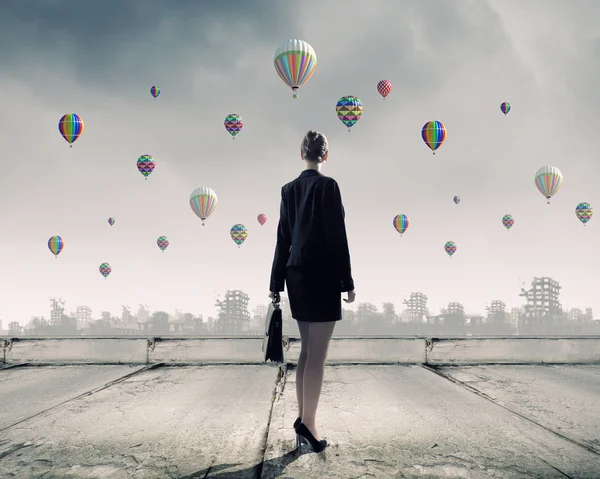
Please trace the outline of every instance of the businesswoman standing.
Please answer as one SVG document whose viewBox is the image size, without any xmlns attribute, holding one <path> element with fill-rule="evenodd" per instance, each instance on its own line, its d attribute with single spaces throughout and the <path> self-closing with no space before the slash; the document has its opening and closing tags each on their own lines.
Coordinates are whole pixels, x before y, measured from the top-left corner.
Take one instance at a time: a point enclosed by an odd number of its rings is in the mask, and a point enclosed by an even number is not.
<svg viewBox="0 0 600 479">
<path fill-rule="evenodd" d="M 345 224 L 345 213 L 338 184 L 334 179 L 323 175 L 319 170 L 328 158 L 328 143 L 326 137 L 318 132 L 308 131 L 301 144 L 301 158 L 306 162 L 306 168 L 297 178 L 282 187 L 280 213 L 276 246 L 271 274 L 269 298 L 284 290 L 285 281 L 292 317 L 297 320 L 301 337 L 301 349 L 296 372 L 296 389 L 299 413 L 294 426 L 297 437 L 297 446 L 308 441 L 315 452 L 321 452 L 328 442 L 320 439 L 315 423 L 315 417 L 322 386 L 326 357 L 335 322 L 342 319 L 341 292 L 348 292 L 347 303 L 354 302 L 355 296 Z"/>
</svg>

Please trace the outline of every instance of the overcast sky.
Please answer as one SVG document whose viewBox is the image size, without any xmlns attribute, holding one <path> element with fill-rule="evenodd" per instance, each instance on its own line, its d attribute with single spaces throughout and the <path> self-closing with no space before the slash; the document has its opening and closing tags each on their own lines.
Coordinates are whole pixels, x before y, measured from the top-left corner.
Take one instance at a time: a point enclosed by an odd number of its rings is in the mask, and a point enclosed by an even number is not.
<svg viewBox="0 0 600 479">
<path fill-rule="evenodd" d="M 534 276 L 550 276 L 561 282 L 563 307 L 593 307 L 599 318 L 600 218 L 593 218 L 585 227 L 575 218 L 575 205 L 585 200 L 600 209 L 598 134 L 599 110 L 600 2 L 593 0 L 527 0 L 251 1 L 234 3 L 219 1 L 36 1 L 0 1 L 0 81 L 3 99 L 0 111 L 0 223 L 3 227 L 1 319 L 25 322 L 33 315 L 49 315 L 49 297 L 63 297 L 69 310 L 83 304 L 91 307 L 96 318 L 103 309 L 120 315 L 120 304 L 148 303 L 151 309 L 214 314 L 214 294 L 240 288 L 251 296 L 251 305 L 266 303 L 282 185 L 300 174 L 299 145 L 308 128 L 323 132 L 330 141 L 330 157 L 322 172 L 338 180 L 343 197 L 358 302 L 394 302 L 399 310 L 410 291 L 424 291 L 434 312 L 451 301 L 462 302 L 468 312 L 483 312 L 487 302 L 500 298 L 510 307 L 520 305 L 519 280 L 529 283 Z M 295 99 L 273 69 L 273 55 L 280 42 L 296 37 L 310 42 L 318 56 L 317 70 Z M 564 175 L 564 186 L 549 206 L 534 185 L 534 173 L 544 164 L 556 165 Z M 212 188 L 219 197 L 218 207 L 204 228 L 187 203 L 191 192 L 200 185 Z M 343 95 L 359 96 L 365 113 L 349 134 L 335 114 L 335 103 Z M 430 119 L 444 122 L 448 137 L 434 157 L 421 139 L 421 126 Z M 71 150 L 58 131 L 58 119 L 73 111 L 85 121 L 85 130 Z M 246 124 L 233 142 L 222 122 L 228 113 L 239 113 Z M 136 159 L 143 154 L 153 155 L 158 165 L 146 182 L 136 168 Z M 245 223 L 250 235 L 240 249 L 228 236 L 231 225 Z M 406 213 L 412 222 L 402 239 L 391 224 L 395 214 Z M 62 235 L 66 247 L 56 260 L 46 244 L 51 235 Z M 389 79 L 394 89 L 384 102 L 375 88 L 380 79 Z M 500 222 L 504 214 L 513 214 L 515 225 L 508 233 Z M 111 263 L 113 273 L 105 280 L 97 269 L 102 262 Z M 155 241 L 166 235 L 171 244 L 163 255 Z M 443 247 L 451 239 L 459 250 L 449 259 Z M 156 101 L 148 91 L 155 84 L 163 90 Z M 506 118 L 499 109 L 503 100 L 512 103 Z M 269 217 L 262 228 L 255 218 L 260 212 Z"/>
</svg>

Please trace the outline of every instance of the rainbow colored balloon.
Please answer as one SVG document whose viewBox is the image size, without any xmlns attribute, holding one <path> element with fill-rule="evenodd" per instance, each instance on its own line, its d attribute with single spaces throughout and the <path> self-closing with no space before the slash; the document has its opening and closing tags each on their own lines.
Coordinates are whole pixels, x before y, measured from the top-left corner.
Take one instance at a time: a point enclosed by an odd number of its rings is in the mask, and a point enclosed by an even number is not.
<svg viewBox="0 0 600 479">
<path fill-rule="evenodd" d="M 152 173 L 155 168 L 155 162 L 154 158 L 150 155 L 141 155 L 137 161 L 137 167 L 140 172 L 145 178 L 147 181 L 147 177 Z"/>
<path fill-rule="evenodd" d="M 453 200 L 455 204 L 459 204 L 460 202 L 460 198 L 459 196 L 455 196 L 453 199 Z"/>
<path fill-rule="evenodd" d="M 284 83 L 292 89 L 293 93 L 293 98 L 298 98 L 297 89 L 308 81 L 315 71 L 317 63 L 317 57 L 315 52 L 311 45 L 302 40 L 296 39 L 291 39 L 282 43 L 275 52 L 274 59 L 274 66 L 277 73 Z"/>
<path fill-rule="evenodd" d="M 61 134 L 65 140 L 69 143 L 72 149 L 72 143 L 76 141 L 84 130 L 84 123 L 81 117 L 73 112 L 69 114 L 65 114 L 59 121 L 58 127 Z"/>
<path fill-rule="evenodd" d="M 503 216 L 502 221 L 503 224 L 506 229 L 509 230 L 514 224 L 514 220 L 512 216 L 513 215 L 507 214 Z"/>
<path fill-rule="evenodd" d="M 213 213 L 217 206 L 218 200 L 216 193 L 212 189 L 205 187 L 196 188 L 191 194 L 189 201 L 191 209 L 201 220 L 203 227 L 205 224 L 205 220 Z"/>
<path fill-rule="evenodd" d="M 233 139 L 235 139 L 235 136 L 242 130 L 243 126 L 243 121 L 241 116 L 237 114 L 229 114 L 225 119 L 224 123 L 225 129 L 229 132 Z"/>
<path fill-rule="evenodd" d="M 511 107 L 510 103 L 506 102 L 503 102 L 500 107 L 505 116 L 508 114 L 511 109 Z"/>
<path fill-rule="evenodd" d="M 593 214 L 593 207 L 588 203 L 584 202 L 577 205 L 575 212 L 577 217 L 584 225 L 592 218 Z"/>
<path fill-rule="evenodd" d="M 162 250 L 163 254 L 164 252 L 170 244 L 166 236 L 161 236 L 157 239 L 157 243 L 158 247 Z"/>
<path fill-rule="evenodd" d="M 434 155 L 436 150 L 442 145 L 446 138 L 446 129 L 444 124 L 436 120 L 427 122 L 422 129 L 422 137 L 425 143 L 433 152 Z"/>
<path fill-rule="evenodd" d="M 112 217 L 111 216 L 108 220 L 109 225 L 112 226 L 115 224 L 115 219 Z"/>
<path fill-rule="evenodd" d="M 267 220 L 267 216 L 264 214 L 259 214 L 257 217 L 257 219 L 259 223 L 261 226 L 265 224 Z"/>
<path fill-rule="evenodd" d="M 406 214 L 398 214 L 393 220 L 393 224 L 395 228 L 401 236 L 408 228 L 410 224 L 410 221 Z"/>
<path fill-rule="evenodd" d="M 456 244 L 452 241 L 448 241 L 445 245 L 444 248 L 447 254 L 451 257 L 454 255 L 457 249 L 457 248 Z"/>
<path fill-rule="evenodd" d="M 230 231 L 230 235 L 233 241 L 240 247 L 241 245 L 246 239 L 248 235 L 248 232 L 246 228 L 243 224 L 235 224 Z"/>
<path fill-rule="evenodd" d="M 161 90 L 159 86 L 158 86 L 155 85 L 150 88 L 150 92 L 152 96 L 156 99 L 160 94 Z"/>
<path fill-rule="evenodd" d="M 58 254 L 63 250 L 64 246 L 64 242 L 61 236 L 52 236 L 48 241 L 48 248 L 50 249 L 51 253 L 55 255 L 55 258 L 57 258 Z"/>
<path fill-rule="evenodd" d="M 385 99 L 389 94 L 392 90 L 392 84 L 387 80 L 381 80 L 377 85 L 377 89 L 380 94 L 383 98 L 385 101 Z"/>
<path fill-rule="evenodd" d="M 107 263 L 102 263 L 99 267 L 100 274 L 106 279 L 110 274 L 112 271 L 112 270 L 111 266 Z"/>
<path fill-rule="evenodd" d="M 563 176 L 559 169 L 550 165 L 544 165 L 535 173 L 535 183 L 538 190 L 548 201 L 546 202 L 550 205 L 550 200 L 560 189 L 563 183 Z"/>
<path fill-rule="evenodd" d="M 344 96 L 337 102 L 336 111 L 339 119 L 348 127 L 348 131 L 350 132 L 351 127 L 355 125 L 360 118 L 363 112 L 363 106 L 359 98 L 352 96 Z"/>
</svg>

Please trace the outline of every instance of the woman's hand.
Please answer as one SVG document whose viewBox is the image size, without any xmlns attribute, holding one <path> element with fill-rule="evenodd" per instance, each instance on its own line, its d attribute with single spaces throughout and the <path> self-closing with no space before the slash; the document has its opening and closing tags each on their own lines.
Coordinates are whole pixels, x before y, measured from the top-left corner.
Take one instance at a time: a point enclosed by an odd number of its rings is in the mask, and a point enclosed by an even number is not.
<svg viewBox="0 0 600 479">
<path fill-rule="evenodd" d="M 354 302 L 356 295 L 355 291 L 353 290 L 348 292 L 347 293 L 347 299 L 343 299 L 346 303 L 350 303 Z"/>
</svg>

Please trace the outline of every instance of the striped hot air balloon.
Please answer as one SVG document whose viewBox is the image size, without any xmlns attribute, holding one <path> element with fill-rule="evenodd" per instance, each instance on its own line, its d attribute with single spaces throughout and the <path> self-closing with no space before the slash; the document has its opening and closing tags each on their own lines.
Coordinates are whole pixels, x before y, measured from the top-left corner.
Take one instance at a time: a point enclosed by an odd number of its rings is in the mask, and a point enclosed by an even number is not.
<svg viewBox="0 0 600 479">
<path fill-rule="evenodd" d="M 155 100 L 160 94 L 161 90 L 159 86 L 155 85 L 150 88 L 150 92 L 151 94 L 154 98 Z"/>
<path fill-rule="evenodd" d="M 50 249 L 51 253 L 55 255 L 56 259 L 59 253 L 63 250 L 64 246 L 64 242 L 61 236 L 52 236 L 48 241 L 48 248 Z"/>
<path fill-rule="evenodd" d="M 505 116 L 508 114 L 511 109 L 511 106 L 509 102 L 503 102 L 500 107 Z"/>
<path fill-rule="evenodd" d="M 410 224 L 410 221 L 406 214 L 398 214 L 393 220 L 393 224 L 395 228 L 401 236 L 408 228 Z"/>
<path fill-rule="evenodd" d="M 79 138 L 84 129 L 84 123 L 81 117 L 74 113 L 70 113 L 64 115 L 59 121 L 58 127 L 61 134 L 65 140 L 69 143 L 71 148 L 73 143 Z"/>
<path fill-rule="evenodd" d="M 442 145 L 446 138 L 446 128 L 442 122 L 435 120 L 433 120 L 428 122 L 423 126 L 422 131 L 422 138 L 427 146 L 432 150 L 433 154 L 435 154 L 435 151 Z"/>
<path fill-rule="evenodd" d="M 535 183 L 538 190 L 548 201 L 546 202 L 550 205 L 550 200 L 560 189 L 563 183 L 563 176 L 559 169 L 554 166 L 548 165 L 544 165 L 535 173 Z"/>
<path fill-rule="evenodd" d="M 216 193 L 211 189 L 207 187 L 198 187 L 191 193 L 189 201 L 191 209 L 201 220 L 203 227 L 205 224 L 205 220 L 213 213 L 217 206 L 218 200 Z"/>
<path fill-rule="evenodd" d="M 284 83 L 292 89 L 293 93 L 293 98 L 298 98 L 297 89 L 308 81 L 315 71 L 317 63 L 317 57 L 315 52 L 311 45 L 302 40 L 296 39 L 291 39 L 282 43 L 275 52 L 274 59 L 274 66 L 277 73 Z"/>
</svg>

